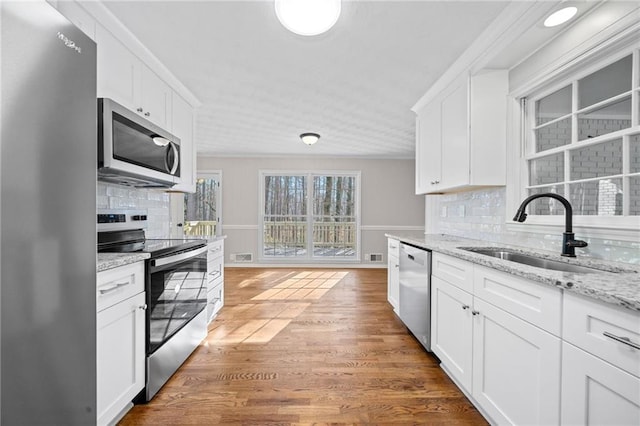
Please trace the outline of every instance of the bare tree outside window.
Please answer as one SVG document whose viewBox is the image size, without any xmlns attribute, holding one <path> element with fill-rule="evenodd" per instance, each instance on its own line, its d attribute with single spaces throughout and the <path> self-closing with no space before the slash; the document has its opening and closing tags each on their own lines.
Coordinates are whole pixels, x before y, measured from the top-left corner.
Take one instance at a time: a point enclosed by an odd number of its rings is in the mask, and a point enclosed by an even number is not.
<svg viewBox="0 0 640 426">
<path fill-rule="evenodd" d="M 185 235 L 196 236 L 212 236 L 217 235 L 219 219 L 219 195 L 220 179 L 216 176 L 198 178 L 196 182 L 196 193 L 185 193 L 184 202 L 184 231 Z"/>
</svg>

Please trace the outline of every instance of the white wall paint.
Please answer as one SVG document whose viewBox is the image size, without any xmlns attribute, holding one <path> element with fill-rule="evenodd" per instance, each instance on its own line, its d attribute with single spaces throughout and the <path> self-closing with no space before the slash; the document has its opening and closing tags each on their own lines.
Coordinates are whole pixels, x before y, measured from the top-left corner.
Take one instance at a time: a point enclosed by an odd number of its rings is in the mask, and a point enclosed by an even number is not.
<svg viewBox="0 0 640 426">
<path fill-rule="evenodd" d="M 333 170 L 361 172 L 361 224 L 362 228 L 361 247 L 362 264 L 367 263 L 363 257 L 369 253 L 383 253 L 384 263 L 376 264 L 382 267 L 386 266 L 386 239 L 383 233 L 396 230 L 422 230 L 424 219 L 424 197 L 414 195 L 414 160 L 382 160 L 331 158 L 326 157 L 314 158 L 234 158 L 198 157 L 198 170 L 222 170 L 223 234 L 227 235 L 225 242 L 225 263 L 231 263 L 230 257 L 231 253 L 252 253 L 255 261 L 258 254 L 259 170 L 288 170 L 329 171 Z"/>
</svg>

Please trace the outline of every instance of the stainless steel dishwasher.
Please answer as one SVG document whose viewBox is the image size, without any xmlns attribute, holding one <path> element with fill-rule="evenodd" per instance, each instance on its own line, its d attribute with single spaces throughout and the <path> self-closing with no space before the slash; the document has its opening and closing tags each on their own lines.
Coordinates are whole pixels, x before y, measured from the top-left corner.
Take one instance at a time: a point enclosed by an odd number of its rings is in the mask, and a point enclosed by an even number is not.
<svg viewBox="0 0 640 426">
<path fill-rule="evenodd" d="M 401 243 L 399 265 L 400 272 L 399 299 L 399 316 L 404 323 L 426 350 L 430 351 L 430 299 L 431 251 L 416 247 L 405 243 Z"/>
</svg>

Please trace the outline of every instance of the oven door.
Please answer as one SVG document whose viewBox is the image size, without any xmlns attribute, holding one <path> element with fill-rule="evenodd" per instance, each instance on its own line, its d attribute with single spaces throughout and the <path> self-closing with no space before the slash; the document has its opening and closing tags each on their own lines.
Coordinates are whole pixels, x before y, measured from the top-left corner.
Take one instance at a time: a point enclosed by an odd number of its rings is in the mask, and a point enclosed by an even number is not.
<svg viewBox="0 0 640 426">
<path fill-rule="evenodd" d="M 202 311 L 207 306 L 207 247 L 203 246 L 189 251 L 150 260 L 149 264 L 147 282 L 147 355 L 151 355 Z"/>
</svg>

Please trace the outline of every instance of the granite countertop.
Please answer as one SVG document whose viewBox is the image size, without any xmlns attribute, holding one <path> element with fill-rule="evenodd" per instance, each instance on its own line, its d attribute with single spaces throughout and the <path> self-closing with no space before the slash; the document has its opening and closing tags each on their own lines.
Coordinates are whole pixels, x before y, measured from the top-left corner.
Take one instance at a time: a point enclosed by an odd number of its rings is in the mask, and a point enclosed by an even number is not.
<svg viewBox="0 0 640 426">
<path fill-rule="evenodd" d="M 537 282 L 554 286 L 635 311 L 640 311 L 640 265 L 606 261 L 586 257 L 568 258 L 561 257 L 558 253 L 522 247 L 506 244 L 489 242 L 439 234 L 400 233 L 396 234 L 388 233 L 386 236 L 427 249 L 515 275 Z M 573 273 L 543 269 L 464 250 L 459 247 L 499 247 L 543 258 L 598 269 L 593 273 Z"/>
<path fill-rule="evenodd" d="M 123 266 L 150 258 L 150 253 L 97 253 L 97 272 L 99 272 L 121 266 Z"/>
</svg>

